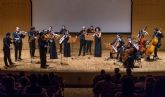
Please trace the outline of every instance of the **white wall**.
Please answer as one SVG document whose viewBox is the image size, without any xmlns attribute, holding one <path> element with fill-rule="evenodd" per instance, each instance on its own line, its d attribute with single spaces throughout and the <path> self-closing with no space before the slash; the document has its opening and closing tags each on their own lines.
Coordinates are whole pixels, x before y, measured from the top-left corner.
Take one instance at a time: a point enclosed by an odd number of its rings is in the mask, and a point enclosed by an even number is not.
<svg viewBox="0 0 165 97">
<path fill-rule="evenodd" d="M 131 0 L 32 0 L 32 8 L 33 14 L 32 18 L 33 20 L 32 22 L 35 27 L 40 30 L 45 29 L 46 29 L 50 26 L 53 26 L 54 30 L 58 32 L 61 28 L 61 25 L 66 25 L 71 32 L 76 32 L 80 31 L 80 30 L 83 25 L 88 26 L 92 25 L 96 26 L 100 26 L 102 30 L 102 32 L 131 32 Z"/>
</svg>

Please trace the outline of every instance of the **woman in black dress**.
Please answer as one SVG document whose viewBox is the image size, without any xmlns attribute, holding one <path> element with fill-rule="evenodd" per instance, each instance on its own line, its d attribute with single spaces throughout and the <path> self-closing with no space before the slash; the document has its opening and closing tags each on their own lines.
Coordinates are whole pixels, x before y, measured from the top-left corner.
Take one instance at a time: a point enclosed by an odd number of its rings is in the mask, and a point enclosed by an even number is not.
<svg viewBox="0 0 165 97">
<path fill-rule="evenodd" d="M 50 59 L 58 59 L 56 45 L 55 38 L 52 34 L 52 38 L 49 39 L 49 46 L 50 48 L 49 47 L 50 55 Z"/>
<path fill-rule="evenodd" d="M 50 54 L 50 59 L 58 59 L 56 46 L 55 37 L 55 33 L 53 31 L 51 26 L 50 25 L 49 30 L 50 38 L 48 42 L 49 42 L 49 48 L 50 46 L 49 50 Z"/>
<path fill-rule="evenodd" d="M 94 57 L 101 57 L 102 56 L 102 52 L 101 39 L 101 31 L 100 27 L 96 27 L 95 30 L 94 38 L 95 40 L 95 46 Z"/>
<path fill-rule="evenodd" d="M 71 54 L 70 43 L 68 42 L 70 37 L 72 36 L 69 35 L 69 31 L 67 31 L 69 30 L 65 31 L 64 36 L 65 37 L 63 42 L 64 46 L 64 50 L 63 48 L 64 52 L 64 57 L 71 57 Z"/>
</svg>

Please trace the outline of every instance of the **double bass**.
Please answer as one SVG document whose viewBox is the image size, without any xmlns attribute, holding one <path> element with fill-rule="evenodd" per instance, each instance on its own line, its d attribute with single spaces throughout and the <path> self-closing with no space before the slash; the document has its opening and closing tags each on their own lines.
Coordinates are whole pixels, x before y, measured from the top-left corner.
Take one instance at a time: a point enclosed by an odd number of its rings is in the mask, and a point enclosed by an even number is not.
<svg viewBox="0 0 165 97">
<path fill-rule="evenodd" d="M 145 26 L 144 29 L 142 29 L 139 33 L 137 39 L 138 37 L 138 41 L 139 49 L 138 51 L 142 54 L 144 54 L 146 50 L 146 46 L 147 38 L 146 40 L 145 35 L 149 35 L 147 31 L 146 33 L 147 26 Z"/>
<path fill-rule="evenodd" d="M 147 49 L 146 50 L 145 54 L 147 55 L 145 56 L 149 56 L 154 52 L 155 46 L 156 46 L 158 42 L 158 38 L 155 36 L 159 33 L 157 31 L 157 33 L 152 39 Z"/>
</svg>

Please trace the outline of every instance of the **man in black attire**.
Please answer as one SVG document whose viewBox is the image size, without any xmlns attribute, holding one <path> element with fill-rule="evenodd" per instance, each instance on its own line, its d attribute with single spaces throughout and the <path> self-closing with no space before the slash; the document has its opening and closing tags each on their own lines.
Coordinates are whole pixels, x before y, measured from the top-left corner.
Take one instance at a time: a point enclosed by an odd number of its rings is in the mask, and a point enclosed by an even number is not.
<svg viewBox="0 0 165 97">
<path fill-rule="evenodd" d="M 48 66 L 46 63 L 46 55 L 47 51 L 48 43 L 45 39 L 44 37 L 44 33 L 42 32 L 41 31 L 40 36 L 38 42 L 39 42 L 39 46 L 40 60 L 41 68 L 47 68 Z"/>
<path fill-rule="evenodd" d="M 159 28 L 155 28 L 154 30 L 153 39 L 155 36 L 158 40 L 158 42 L 156 46 L 155 45 L 154 54 L 154 59 L 159 59 L 158 54 L 157 55 L 158 50 L 161 46 L 161 41 L 163 37 L 164 39 L 164 36 L 162 32 L 161 32 Z"/>
<path fill-rule="evenodd" d="M 35 27 L 31 27 L 29 33 L 28 31 L 29 40 L 28 38 L 30 51 L 30 56 L 33 58 L 35 55 L 35 46 L 36 34 Z"/>
<path fill-rule="evenodd" d="M 86 32 L 85 26 L 83 26 L 81 31 L 78 33 L 77 32 L 77 36 L 80 38 L 80 47 L 78 56 L 82 55 L 81 54 L 82 48 L 83 50 L 83 56 L 85 56 L 86 44 L 85 36 Z"/>
<path fill-rule="evenodd" d="M 111 42 L 111 46 L 112 44 L 113 46 L 117 44 L 116 48 L 117 50 L 117 55 L 116 59 L 119 59 L 120 54 L 123 49 L 123 46 L 125 43 L 121 36 L 118 34 L 115 39 Z M 110 58 L 112 58 L 112 53 L 110 51 Z"/>
<path fill-rule="evenodd" d="M 91 56 L 92 54 L 92 49 L 91 51 L 92 47 L 92 41 L 91 40 L 87 40 L 86 43 L 87 45 L 86 49 L 86 53 L 88 53 L 89 52 Z M 93 33 L 94 35 L 95 31 L 95 30 L 93 26 L 90 26 L 89 30 L 88 28 L 87 30 L 87 34 Z"/>
<path fill-rule="evenodd" d="M 65 35 L 63 34 L 67 31 L 66 26 L 63 25 L 62 28 L 59 33 L 61 35 Z M 62 42 L 60 45 L 60 53 L 62 53 Z"/>
<path fill-rule="evenodd" d="M 19 27 L 16 27 L 16 32 L 13 33 L 14 42 L 15 52 L 15 61 L 17 61 L 22 60 L 21 55 L 23 43 L 22 42 L 22 38 L 23 38 L 26 36 L 21 32 Z M 19 51 L 19 56 L 18 54 Z M 26 33 L 25 32 L 25 34 L 26 34 Z"/>
<path fill-rule="evenodd" d="M 3 46 L 4 58 L 4 62 L 6 67 L 9 67 L 13 65 L 15 63 L 12 63 L 11 59 L 10 48 L 10 44 L 12 44 L 10 36 L 10 34 L 11 33 L 7 32 L 5 37 L 3 39 Z M 9 61 L 9 65 L 8 63 Z"/>
</svg>

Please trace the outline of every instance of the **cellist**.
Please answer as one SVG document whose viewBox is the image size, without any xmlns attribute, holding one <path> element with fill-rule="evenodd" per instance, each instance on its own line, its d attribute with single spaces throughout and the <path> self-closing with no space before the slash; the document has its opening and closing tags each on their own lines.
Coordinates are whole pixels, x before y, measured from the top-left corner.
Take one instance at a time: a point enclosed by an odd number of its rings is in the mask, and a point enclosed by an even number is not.
<svg viewBox="0 0 165 97">
<path fill-rule="evenodd" d="M 117 34 L 115 39 L 111 42 L 111 45 L 115 47 L 114 50 L 116 47 L 117 52 L 117 56 L 116 59 L 118 59 L 120 54 L 123 49 L 122 49 L 125 43 L 125 42 L 120 35 L 121 34 Z M 110 52 L 110 56 L 109 59 L 112 58 L 112 52 Z"/>
<path fill-rule="evenodd" d="M 123 63 L 124 67 L 129 68 L 133 68 L 134 66 L 134 60 L 136 59 L 137 53 L 137 49 L 139 48 L 137 48 L 135 43 L 132 38 L 132 36 L 128 36 L 127 40 L 128 40 L 127 46 L 126 44 L 124 51 L 121 53 L 121 58 L 120 58 Z"/>
</svg>

